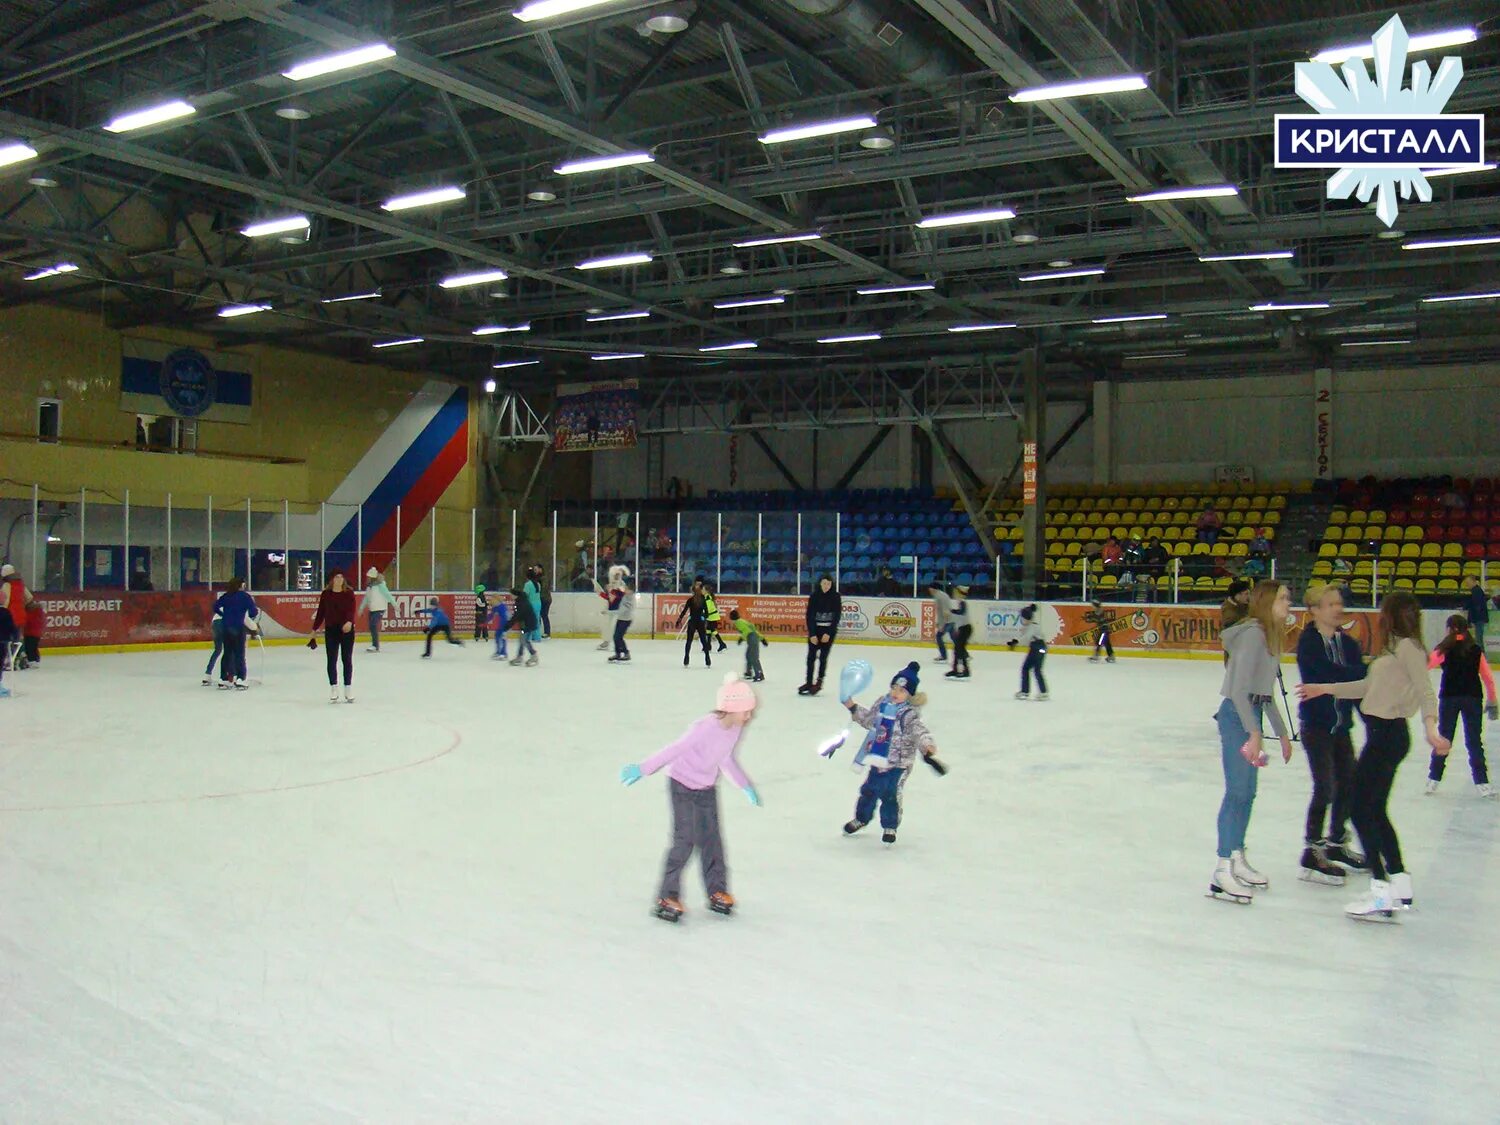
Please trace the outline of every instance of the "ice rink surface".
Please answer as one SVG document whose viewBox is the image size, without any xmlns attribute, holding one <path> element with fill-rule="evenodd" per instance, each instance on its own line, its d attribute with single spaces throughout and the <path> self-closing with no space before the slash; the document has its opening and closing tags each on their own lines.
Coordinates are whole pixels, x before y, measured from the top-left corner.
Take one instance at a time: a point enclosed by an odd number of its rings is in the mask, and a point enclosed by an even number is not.
<svg viewBox="0 0 1500 1125">
<path fill-rule="evenodd" d="M 858 783 L 846 751 L 825 763 L 813 748 L 844 724 L 834 698 L 799 699 L 801 646 L 775 642 L 741 758 L 766 800 L 757 810 L 727 783 L 720 790 L 736 917 L 707 913 L 695 864 L 685 886 L 688 916 L 675 928 L 649 916 L 668 830 L 664 776 L 622 789 L 618 767 L 654 752 L 710 707 L 720 675 L 740 654 L 685 670 L 675 645 L 639 640 L 632 666 L 608 667 L 589 641 L 551 640 L 533 670 L 496 665 L 483 646 L 357 653 L 356 705 L 328 704 L 321 651 L 251 648 L 251 672 L 265 683 L 241 694 L 198 686 L 204 653 L 61 657 L 5 680 L 18 690 L 0 712 L 0 1121 L 29 1122 L 1494 1122 L 1500 1114 L 1500 1072 L 1492 1052 L 1500 982 L 1496 804 L 1477 800 L 1458 752 L 1439 796 L 1424 798 L 1425 748 L 1405 761 L 1392 802 L 1419 906 L 1397 926 L 1352 923 L 1341 914 L 1365 880 L 1336 890 L 1296 880 L 1309 776 L 1302 756 L 1265 770 L 1250 832 L 1250 856 L 1273 884 L 1250 908 L 1205 899 L 1222 781 L 1213 715 L 1221 669 L 1212 661 L 1048 659 L 1051 703 L 1013 701 L 1020 655 L 976 652 L 971 683 L 945 682 L 930 650 L 838 646 L 832 668 L 857 655 L 874 661 L 879 685 L 917 655 L 947 778 L 916 767 L 898 845 L 886 850 L 873 830 L 842 839 Z"/>
</svg>

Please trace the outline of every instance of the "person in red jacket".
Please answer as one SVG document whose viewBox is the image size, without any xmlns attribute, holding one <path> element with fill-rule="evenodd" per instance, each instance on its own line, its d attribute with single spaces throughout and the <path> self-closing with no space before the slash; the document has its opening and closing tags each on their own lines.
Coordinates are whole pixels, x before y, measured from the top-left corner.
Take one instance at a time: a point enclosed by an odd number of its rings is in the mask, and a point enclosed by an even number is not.
<svg viewBox="0 0 1500 1125">
<path fill-rule="evenodd" d="M 46 622 L 46 615 L 42 607 L 33 597 L 31 591 L 27 590 L 25 602 L 25 620 L 23 630 L 23 647 L 27 667 L 38 665 L 40 661 L 40 643 Z"/>
<path fill-rule="evenodd" d="M 30 596 L 22 580 L 12 565 L 7 563 L 0 567 L 0 666 L 9 665 L 13 670 L 21 665 L 19 657 L 27 621 L 26 603 Z M 13 656 L 12 647 L 13 643 L 16 647 Z"/>
<path fill-rule="evenodd" d="M 338 660 L 343 657 L 343 702 L 354 703 L 352 691 L 352 661 L 356 605 L 353 591 L 347 584 L 341 571 L 335 570 L 330 573 L 328 584 L 321 593 L 312 625 L 314 635 L 319 627 L 323 628 L 331 703 L 339 702 L 337 680 Z M 309 647 L 316 648 L 316 635 L 309 641 Z"/>
</svg>

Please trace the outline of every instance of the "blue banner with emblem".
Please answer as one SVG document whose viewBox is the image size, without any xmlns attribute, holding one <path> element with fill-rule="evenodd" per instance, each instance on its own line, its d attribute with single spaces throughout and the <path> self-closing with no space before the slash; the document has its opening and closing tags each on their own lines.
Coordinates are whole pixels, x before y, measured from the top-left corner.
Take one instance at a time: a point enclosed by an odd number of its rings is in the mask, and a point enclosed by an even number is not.
<svg viewBox="0 0 1500 1125">
<path fill-rule="evenodd" d="M 252 404 L 252 371 L 248 357 L 153 341 L 127 339 L 122 342 L 121 377 L 121 409 L 133 413 L 242 424 L 250 423 Z"/>
</svg>

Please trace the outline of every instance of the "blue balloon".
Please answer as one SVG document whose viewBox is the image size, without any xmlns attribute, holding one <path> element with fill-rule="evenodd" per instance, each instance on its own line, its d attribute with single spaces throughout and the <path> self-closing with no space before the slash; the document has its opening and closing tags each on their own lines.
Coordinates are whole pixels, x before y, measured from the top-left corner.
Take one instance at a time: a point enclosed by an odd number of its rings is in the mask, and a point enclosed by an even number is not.
<svg viewBox="0 0 1500 1125">
<path fill-rule="evenodd" d="M 873 679 L 873 667 L 867 660 L 857 659 L 845 664 L 840 677 L 840 700 L 845 703 L 869 686 Z"/>
</svg>

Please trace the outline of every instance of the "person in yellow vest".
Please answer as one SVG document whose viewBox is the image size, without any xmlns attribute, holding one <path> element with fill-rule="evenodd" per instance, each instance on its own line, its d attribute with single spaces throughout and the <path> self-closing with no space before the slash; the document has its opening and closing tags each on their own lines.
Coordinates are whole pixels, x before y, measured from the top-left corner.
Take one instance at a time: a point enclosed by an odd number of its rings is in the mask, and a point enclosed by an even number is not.
<svg viewBox="0 0 1500 1125">
<path fill-rule="evenodd" d="M 717 642 L 717 651 L 722 652 L 726 650 L 727 646 L 721 634 L 722 616 L 716 601 L 716 592 L 713 587 L 705 584 L 705 607 L 709 633 Z"/>
</svg>

